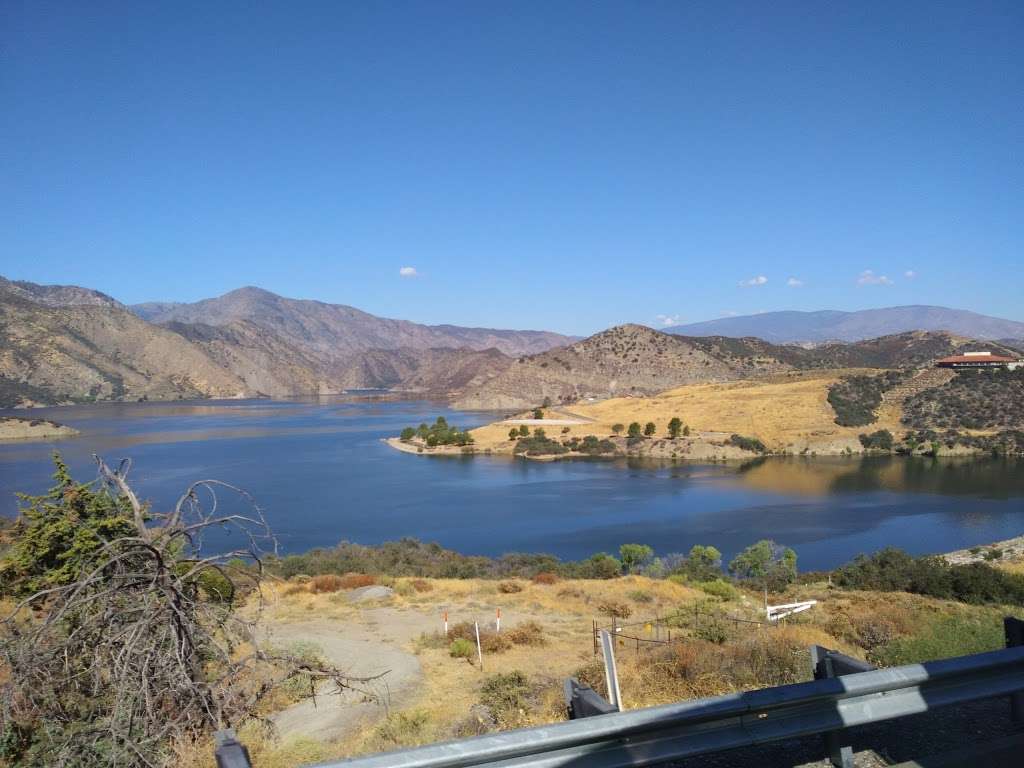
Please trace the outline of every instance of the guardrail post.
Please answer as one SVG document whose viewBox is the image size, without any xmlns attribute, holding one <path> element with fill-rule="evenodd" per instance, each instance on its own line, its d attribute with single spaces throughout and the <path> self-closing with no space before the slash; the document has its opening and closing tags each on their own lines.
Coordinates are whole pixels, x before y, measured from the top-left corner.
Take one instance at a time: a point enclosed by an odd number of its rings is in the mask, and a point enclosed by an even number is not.
<svg viewBox="0 0 1024 768">
<path fill-rule="evenodd" d="M 829 679 L 854 671 L 853 664 L 836 664 L 838 656 L 844 661 L 855 662 L 857 661 L 815 644 L 810 649 L 812 672 L 815 680 Z M 852 747 L 842 745 L 844 730 L 839 729 L 823 733 L 827 756 L 832 765 L 838 768 L 854 768 L 854 760 Z M 874 667 L 860 661 L 864 668 L 855 671 L 865 671 Z"/>
<path fill-rule="evenodd" d="M 1004 626 L 1005 643 L 1007 648 L 1024 646 L 1024 621 L 1013 617 L 1004 617 Z M 1018 725 L 1024 724 L 1024 692 L 1019 692 L 1011 695 L 1011 713 L 1012 721 Z"/>
<path fill-rule="evenodd" d="M 245 746 L 238 742 L 235 731 L 231 729 L 225 729 L 214 732 L 215 752 L 215 759 L 218 768 L 252 768 L 249 754 Z"/>
<path fill-rule="evenodd" d="M 568 719 L 573 720 L 596 715 L 613 713 L 619 710 L 607 701 L 589 686 L 583 684 L 574 678 L 567 678 L 564 682 L 564 692 Z"/>
</svg>

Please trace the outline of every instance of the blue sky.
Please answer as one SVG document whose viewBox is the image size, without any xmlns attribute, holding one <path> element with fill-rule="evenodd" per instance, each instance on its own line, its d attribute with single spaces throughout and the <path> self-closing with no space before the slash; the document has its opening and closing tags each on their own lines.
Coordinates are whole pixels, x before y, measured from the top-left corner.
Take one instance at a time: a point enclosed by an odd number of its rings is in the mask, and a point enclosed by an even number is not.
<svg viewBox="0 0 1024 768">
<path fill-rule="evenodd" d="M 544 328 L 583 334 L 626 320 L 653 325 L 778 309 L 852 309 L 915 303 L 944 304 L 1022 320 L 1024 221 L 1024 3 L 448 2 L 90 3 L 7 0 L 0 9 L 0 273 L 13 278 L 89 285 L 125 301 L 196 300 L 251 283 L 291 296 L 351 304 L 378 314 L 435 323 Z"/>
</svg>

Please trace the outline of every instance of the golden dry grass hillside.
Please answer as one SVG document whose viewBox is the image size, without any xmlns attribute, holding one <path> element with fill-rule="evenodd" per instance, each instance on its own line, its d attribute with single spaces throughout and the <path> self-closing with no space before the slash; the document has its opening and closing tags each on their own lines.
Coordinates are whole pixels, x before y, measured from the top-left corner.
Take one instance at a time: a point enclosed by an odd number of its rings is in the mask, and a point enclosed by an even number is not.
<svg viewBox="0 0 1024 768">
<path fill-rule="evenodd" d="M 760 379 L 722 383 L 686 385 L 647 397 L 621 397 L 549 411 L 548 415 L 555 420 L 574 417 L 582 423 L 546 429 L 549 437 L 567 438 L 591 435 L 602 437 L 613 435 L 612 425 L 654 422 L 658 439 L 667 436 L 669 421 L 676 416 L 690 428 L 693 444 L 720 441 L 733 433 L 759 439 L 772 451 L 796 453 L 840 453 L 847 449 L 860 451 L 859 434 L 880 429 L 899 430 L 898 414 L 888 411 L 869 427 L 841 427 L 835 423 L 835 413 L 827 400 L 828 388 L 842 376 L 878 373 L 859 369 L 843 369 L 789 373 Z M 508 422 L 497 422 L 472 431 L 478 447 L 497 451 L 512 450 Z"/>
</svg>

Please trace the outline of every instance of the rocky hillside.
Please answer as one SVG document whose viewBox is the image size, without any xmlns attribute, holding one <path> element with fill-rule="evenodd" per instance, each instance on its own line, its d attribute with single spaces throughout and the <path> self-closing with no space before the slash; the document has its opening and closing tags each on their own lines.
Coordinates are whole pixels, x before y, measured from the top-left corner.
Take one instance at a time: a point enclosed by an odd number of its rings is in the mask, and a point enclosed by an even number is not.
<svg viewBox="0 0 1024 768">
<path fill-rule="evenodd" d="M 630 395 L 650 395 L 688 383 L 715 382 L 789 370 L 793 366 L 769 354 L 770 345 L 764 345 L 764 353 L 744 354 L 739 350 L 727 350 L 711 341 L 682 338 L 637 325 L 625 325 L 612 328 L 569 346 L 530 356 L 521 357 L 505 371 L 481 387 L 469 391 L 455 402 L 459 408 L 520 408 L 538 405 L 547 399 L 554 403 L 566 404 L 588 399 Z"/>
<path fill-rule="evenodd" d="M 927 365 L 940 358 L 969 350 L 978 351 L 990 351 L 996 354 L 1015 356 L 1015 352 L 1001 343 L 988 341 L 979 341 L 945 332 L 912 331 L 848 344 L 836 343 L 826 344 L 809 349 L 788 346 L 783 356 L 799 368 L 848 368 L 859 367 L 882 368 L 907 368 Z"/>
<path fill-rule="evenodd" d="M 0 407 L 22 404 L 115 399 L 210 397 L 234 397 L 248 393 L 244 382 L 209 357 L 203 350 L 170 330 L 152 326 L 116 304 L 100 299 L 91 303 L 73 292 L 62 294 L 73 303 L 61 306 L 54 291 L 38 296 L 16 284 L 14 290 L 0 284 Z"/>
<path fill-rule="evenodd" d="M 20 298 L 38 304 L 51 307 L 72 306 L 100 306 L 125 309 L 123 305 L 108 295 L 95 290 L 77 286 L 61 285 L 42 285 L 26 281 L 10 281 L 0 276 L 0 294 Z"/>
<path fill-rule="evenodd" d="M 347 388 L 384 388 L 457 397 L 469 389 L 479 388 L 509 368 L 514 360 L 495 349 L 483 350 L 436 348 L 428 349 L 371 350 L 357 354 L 341 367 L 337 379 Z"/>
<path fill-rule="evenodd" d="M 174 304 L 160 303 L 135 305 L 132 309 L 141 317 L 153 323 L 200 323 L 213 326 L 221 326 L 243 321 L 272 332 L 282 340 L 303 353 L 338 362 L 357 352 L 373 349 L 394 349 L 467 348 L 482 350 L 493 348 L 510 355 L 532 354 L 571 342 L 571 338 L 550 332 L 465 328 L 451 325 L 429 326 L 402 320 L 381 318 L 349 306 L 286 298 L 256 287 L 245 287 L 217 297 L 190 304 Z"/>
</svg>

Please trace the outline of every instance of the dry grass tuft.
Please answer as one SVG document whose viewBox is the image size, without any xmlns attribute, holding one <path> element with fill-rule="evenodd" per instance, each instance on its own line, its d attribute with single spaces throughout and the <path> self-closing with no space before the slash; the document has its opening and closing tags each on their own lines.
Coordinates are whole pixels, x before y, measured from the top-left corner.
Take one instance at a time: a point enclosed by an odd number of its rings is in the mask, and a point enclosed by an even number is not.
<svg viewBox="0 0 1024 768">
<path fill-rule="evenodd" d="M 540 585 L 552 585 L 558 583 L 560 579 L 555 573 L 549 572 L 539 572 L 532 579 L 532 583 Z"/>
<path fill-rule="evenodd" d="M 542 646 L 548 644 L 543 627 L 538 622 L 531 620 L 520 623 L 507 632 L 508 639 L 515 645 L 536 646 Z"/>
<path fill-rule="evenodd" d="M 504 594 L 515 594 L 523 591 L 523 586 L 515 581 L 503 581 L 498 584 L 498 591 Z"/>
</svg>

